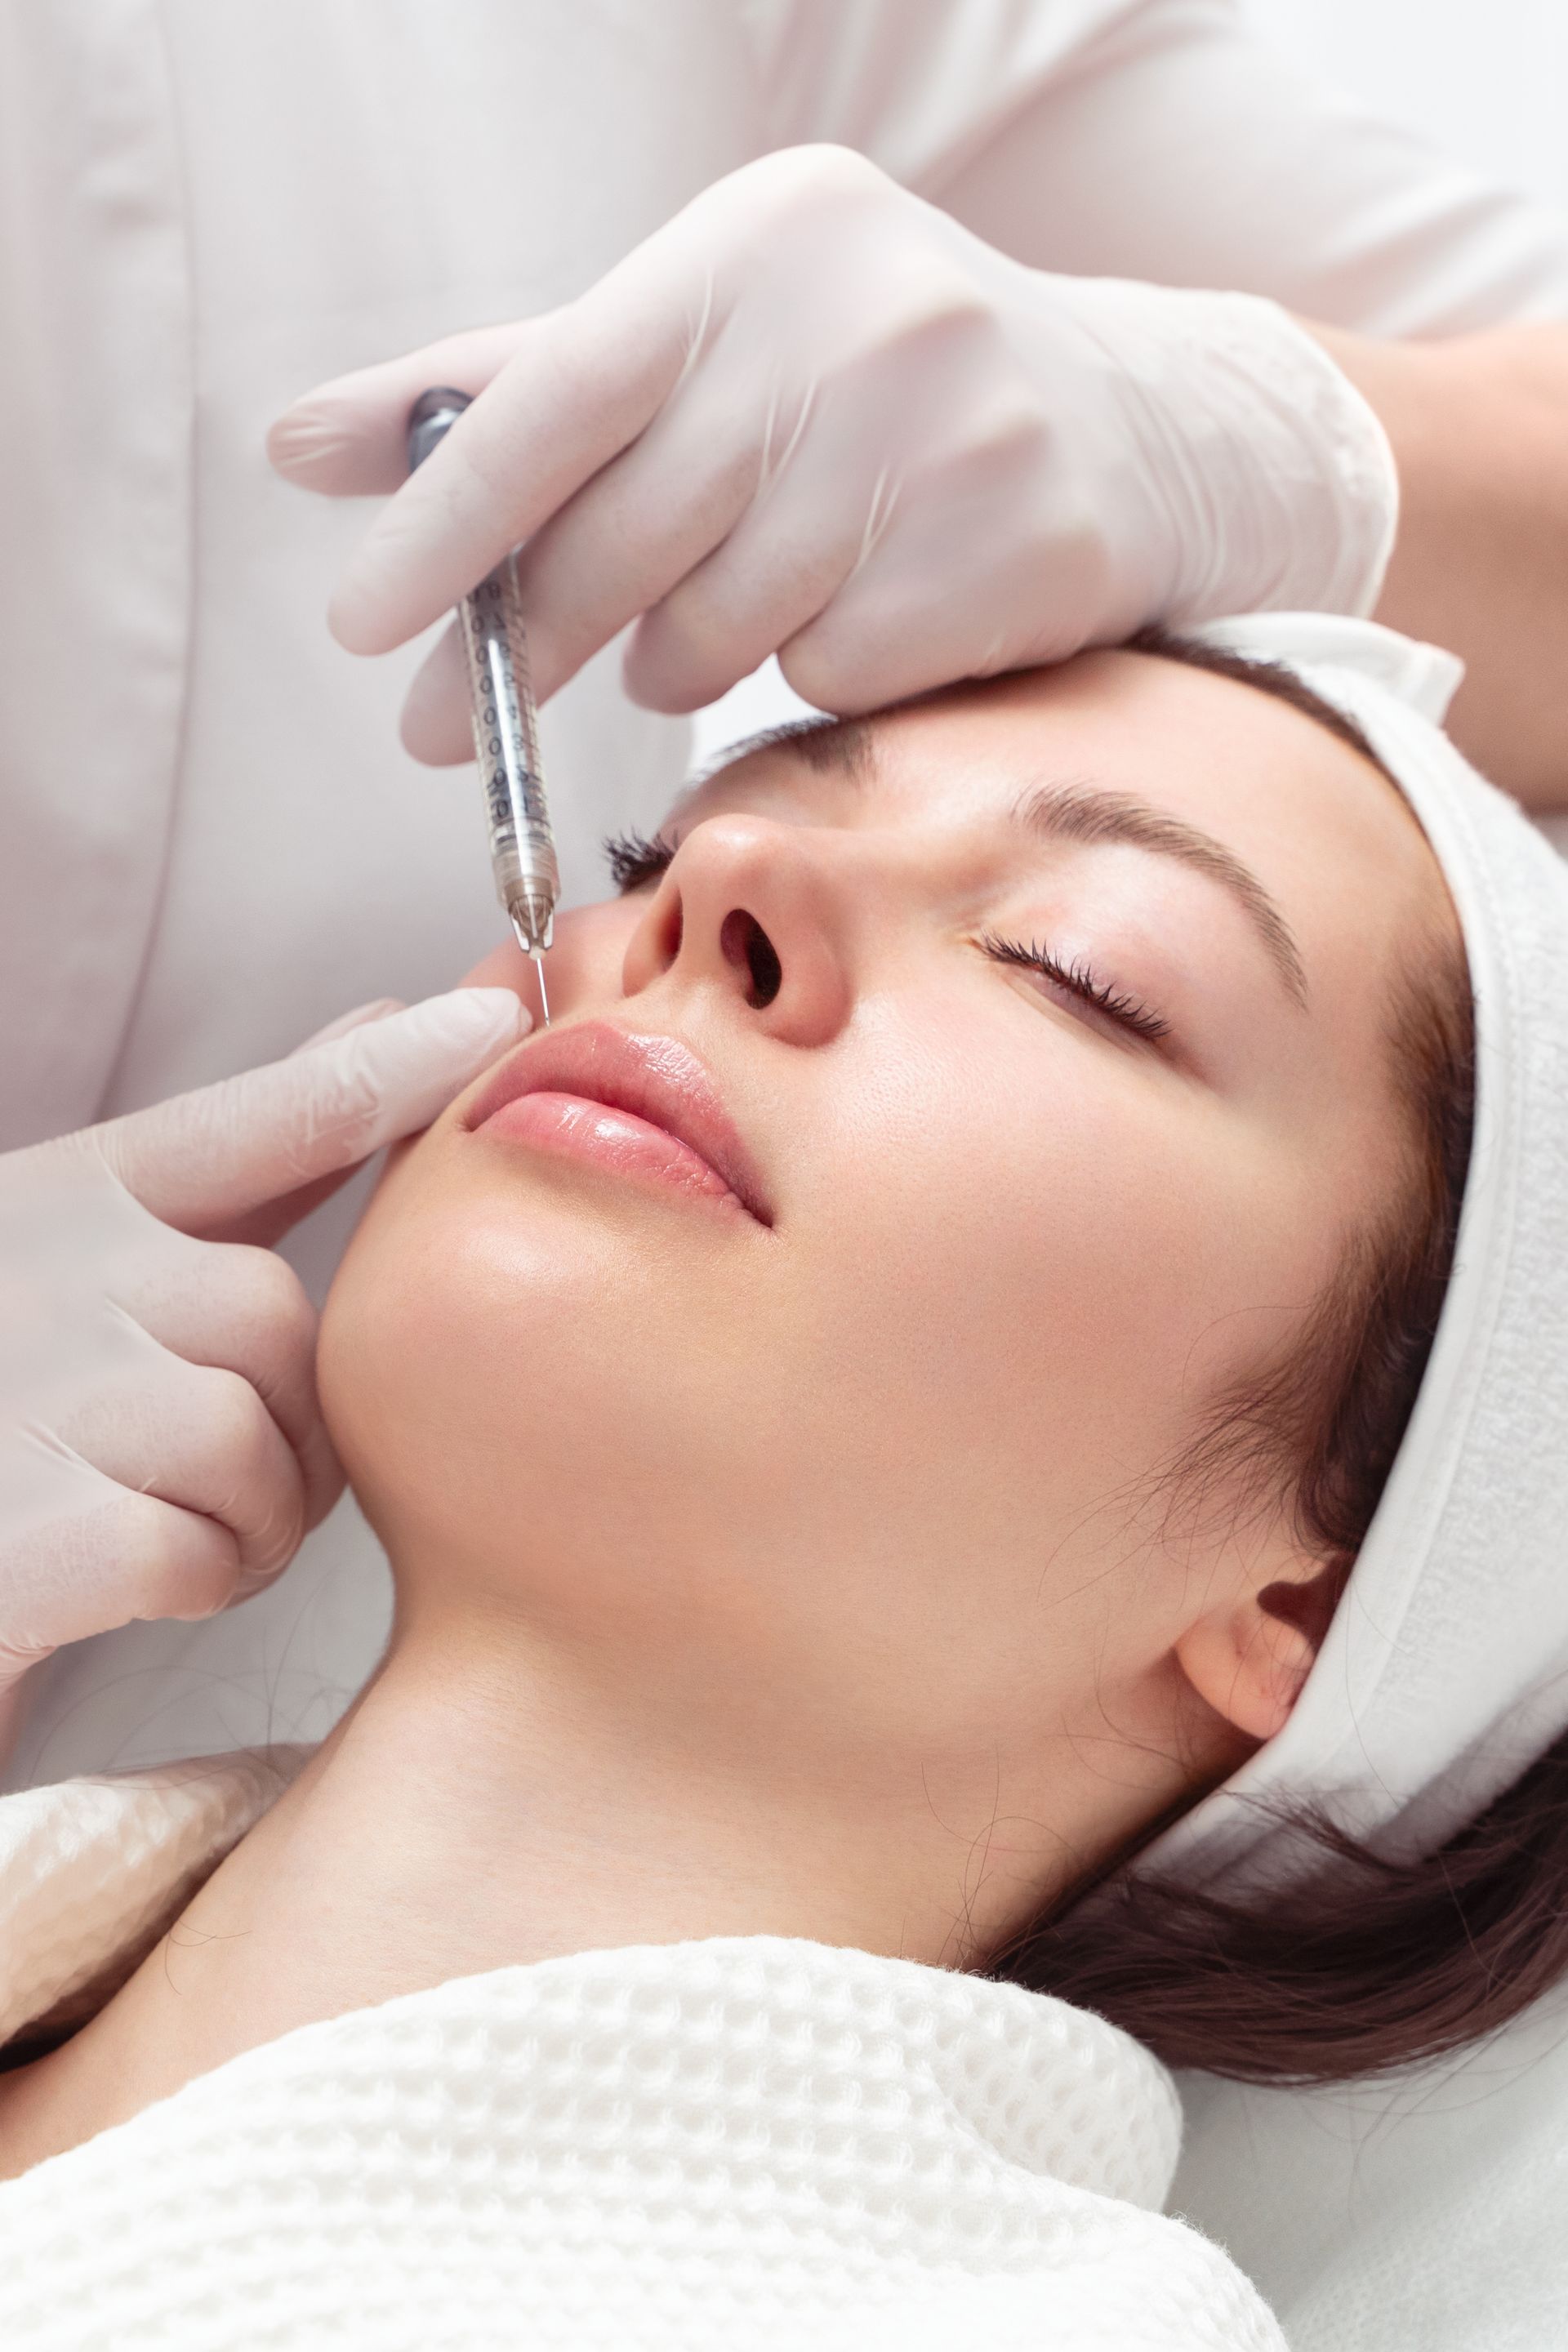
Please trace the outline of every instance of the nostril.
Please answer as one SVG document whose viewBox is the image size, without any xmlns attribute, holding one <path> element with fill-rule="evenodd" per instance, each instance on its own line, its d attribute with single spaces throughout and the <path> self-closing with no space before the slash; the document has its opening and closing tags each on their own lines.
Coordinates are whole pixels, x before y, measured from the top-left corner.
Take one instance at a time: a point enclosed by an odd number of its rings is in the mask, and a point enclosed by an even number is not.
<svg viewBox="0 0 1568 2352">
<path fill-rule="evenodd" d="M 728 962 L 737 969 L 745 968 L 748 977 L 747 1003 L 754 1008 L 765 1008 L 774 1001 L 782 985 L 782 968 L 778 955 L 765 931 L 752 915 L 741 909 L 733 909 L 726 916 L 721 928 L 720 945 Z"/>
<path fill-rule="evenodd" d="M 782 984 L 782 965 L 773 944 L 759 924 L 752 923 L 747 951 L 752 984 L 752 1003 L 759 1008 L 770 1005 L 779 993 Z"/>
</svg>

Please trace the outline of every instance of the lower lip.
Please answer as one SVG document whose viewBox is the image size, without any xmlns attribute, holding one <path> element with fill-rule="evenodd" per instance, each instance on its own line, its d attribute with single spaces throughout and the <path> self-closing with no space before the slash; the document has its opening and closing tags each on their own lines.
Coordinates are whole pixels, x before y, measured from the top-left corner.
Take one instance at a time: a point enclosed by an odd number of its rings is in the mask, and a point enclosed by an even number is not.
<svg viewBox="0 0 1568 2352">
<path fill-rule="evenodd" d="M 738 1197 L 707 1160 L 666 1130 L 632 1113 L 574 1095 L 542 1090 L 518 1097 L 502 1105 L 479 1129 L 556 1155 L 586 1161 L 635 1180 L 657 1183 L 749 1213 Z"/>
</svg>

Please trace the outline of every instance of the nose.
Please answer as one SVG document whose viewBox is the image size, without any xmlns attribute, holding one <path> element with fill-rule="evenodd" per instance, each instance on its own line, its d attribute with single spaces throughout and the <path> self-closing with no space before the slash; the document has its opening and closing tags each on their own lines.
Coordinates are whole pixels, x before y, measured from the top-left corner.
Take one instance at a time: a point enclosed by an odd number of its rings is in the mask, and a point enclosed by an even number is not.
<svg viewBox="0 0 1568 2352">
<path fill-rule="evenodd" d="M 850 882 L 842 851 L 836 856 L 829 829 L 790 824 L 745 813 L 714 815 L 693 827 L 676 853 L 628 946 L 623 968 L 623 986 L 632 995 L 663 980 L 723 991 L 751 1021 L 781 1042 L 805 1045 L 826 1044 L 844 1026 L 852 1005 Z"/>
</svg>

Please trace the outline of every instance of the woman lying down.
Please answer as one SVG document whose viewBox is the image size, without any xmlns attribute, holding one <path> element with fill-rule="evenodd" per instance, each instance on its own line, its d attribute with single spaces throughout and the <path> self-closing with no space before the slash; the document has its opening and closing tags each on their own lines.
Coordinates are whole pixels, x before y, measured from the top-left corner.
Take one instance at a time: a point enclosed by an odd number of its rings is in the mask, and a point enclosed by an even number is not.
<svg viewBox="0 0 1568 2352">
<path fill-rule="evenodd" d="M 696 789 L 657 838 L 616 845 L 616 897 L 564 919 L 550 971 L 554 1020 L 488 1072 L 387 1169 L 328 1302 L 320 1374 L 331 1430 L 395 1574 L 396 1623 L 377 1675 L 321 1749 L 210 1761 L 6 1799 L 5 2019 L 16 2061 L 0 2084 L 0 2333 L 7 2345 L 445 2345 L 1268 2347 L 1283 2339 L 1225 2252 L 1162 2210 L 1180 2135 L 1171 2064 L 1279 2082 L 1368 2074 L 1488 2032 L 1568 1967 L 1568 1581 L 1564 1572 L 1568 903 L 1553 854 L 1447 746 L 1434 724 L 1453 665 L 1365 625 L 1278 616 L 1103 654 L 753 747 Z M 483 975 L 526 985 L 510 948 Z"/>
</svg>

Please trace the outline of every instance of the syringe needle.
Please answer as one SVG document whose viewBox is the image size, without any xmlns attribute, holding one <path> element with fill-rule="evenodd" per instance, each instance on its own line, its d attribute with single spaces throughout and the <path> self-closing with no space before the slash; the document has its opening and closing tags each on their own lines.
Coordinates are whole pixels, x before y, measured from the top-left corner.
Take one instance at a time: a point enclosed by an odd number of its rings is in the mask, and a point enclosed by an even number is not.
<svg viewBox="0 0 1568 2352">
<path fill-rule="evenodd" d="M 542 951 L 536 950 L 533 954 L 542 1010 L 544 1026 L 548 1028 L 550 1024 L 550 1011 L 544 976 L 544 970 Z"/>
</svg>

